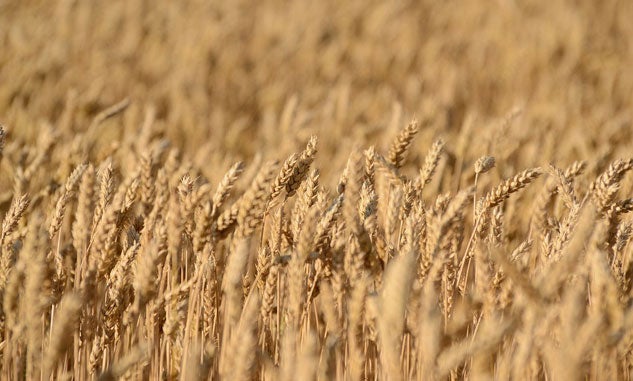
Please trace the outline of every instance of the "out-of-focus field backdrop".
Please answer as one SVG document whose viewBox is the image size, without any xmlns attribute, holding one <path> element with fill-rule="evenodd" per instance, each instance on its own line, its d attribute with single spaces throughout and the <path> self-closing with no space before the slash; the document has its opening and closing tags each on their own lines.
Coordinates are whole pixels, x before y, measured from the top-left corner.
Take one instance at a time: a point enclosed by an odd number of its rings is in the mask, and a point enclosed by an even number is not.
<svg viewBox="0 0 633 381">
<path fill-rule="evenodd" d="M 16 137 L 31 139 L 50 123 L 60 130 L 85 130 L 94 114 L 126 97 L 133 101 L 123 121 L 103 129 L 123 129 L 133 136 L 149 107 L 155 109 L 157 128 L 184 149 L 204 149 L 207 165 L 267 149 L 283 148 L 284 143 L 318 133 L 322 141 L 322 158 L 347 154 L 345 142 L 380 141 L 394 115 L 394 108 L 403 110 L 406 122 L 412 116 L 433 119 L 434 132 L 452 136 L 460 130 L 468 116 L 477 116 L 477 140 L 485 139 L 492 118 L 501 118 L 517 106 L 524 112 L 512 129 L 512 140 L 539 138 L 540 155 L 521 155 L 524 159 L 566 157 L 622 140 L 618 134 L 630 119 L 633 79 L 629 68 L 633 60 L 632 2 L 625 1 L 515 1 L 327 2 L 243 1 L 217 2 L 207 1 L 165 2 L 124 1 L 98 2 L 3 1 L 1 10 L 0 107 L 4 123 Z M 296 98 L 299 115 L 290 125 L 280 123 L 283 108 Z M 415 143 L 422 148 L 428 141 L 427 135 Z"/>
<path fill-rule="evenodd" d="M 629 0 L 309 1 L 146 1 L 0 0 L 0 121 L 4 130 L 0 168 L 1 262 L 0 369 L 4 379 L 293 379 L 628 379 L 633 362 L 630 223 L 632 179 L 624 175 L 633 167 L 633 2 Z"/>
</svg>

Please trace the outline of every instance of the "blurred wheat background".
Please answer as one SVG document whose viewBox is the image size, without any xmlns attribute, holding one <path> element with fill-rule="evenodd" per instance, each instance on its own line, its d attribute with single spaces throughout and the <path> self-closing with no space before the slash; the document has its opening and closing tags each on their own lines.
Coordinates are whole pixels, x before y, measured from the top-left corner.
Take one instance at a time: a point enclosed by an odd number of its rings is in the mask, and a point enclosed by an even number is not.
<svg viewBox="0 0 633 381">
<path fill-rule="evenodd" d="M 627 0 L 365 1 L 166 1 L 0 0 L 0 215 L 0 378 L 8 380 L 601 380 L 631 379 L 633 367 L 633 258 L 632 253 L 633 167 L 633 2 Z"/>
</svg>

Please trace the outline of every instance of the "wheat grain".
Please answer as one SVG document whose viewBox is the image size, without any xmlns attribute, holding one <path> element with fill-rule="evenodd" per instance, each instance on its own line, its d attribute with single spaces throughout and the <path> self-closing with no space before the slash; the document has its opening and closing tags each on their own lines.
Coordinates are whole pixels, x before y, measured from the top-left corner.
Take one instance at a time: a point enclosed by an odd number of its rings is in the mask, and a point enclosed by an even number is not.
<svg viewBox="0 0 633 381">
<path fill-rule="evenodd" d="M 414 120 L 401 130 L 396 139 L 392 143 L 389 149 L 388 160 L 396 169 L 400 168 L 404 164 L 404 160 L 412 141 L 419 130 L 419 126 L 418 121 L 414 119 Z"/>
</svg>

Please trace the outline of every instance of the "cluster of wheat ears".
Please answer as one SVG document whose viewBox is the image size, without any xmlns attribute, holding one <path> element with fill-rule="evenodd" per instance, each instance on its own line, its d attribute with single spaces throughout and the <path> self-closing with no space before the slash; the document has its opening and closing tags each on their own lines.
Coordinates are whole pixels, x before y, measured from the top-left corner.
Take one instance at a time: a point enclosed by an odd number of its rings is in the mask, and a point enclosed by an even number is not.
<svg viewBox="0 0 633 381">
<path fill-rule="evenodd" d="M 386 152 L 354 146 L 334 188 L 322 186 L 314 160 L 318 153 L 318 137 L 312 136 L 303 148 L 281 161 L 257 161 L 249 166 L 233 163 L 217 184 L 211 184 L 186 160 L 162 141 L 147 140 L 131 151 L 139 161 L 133 172 L 116 174 L 114 158 L 77 165 L 61 185 L 30 195 L 23 193 L 39 163 L 55 145 L 52 138 L 24 168 L 17 168 L 12 202 L 2 222 L 0 272 L 2 373 L 11 379 L 92 378 L 107 380 L 122 377 L 204 379 L 432 379 L 478 377 L 576 379 L 590 369 L 628 377 L 631 364 L 633 309 L 629 308 L 633 262 L 627 246 L 633 227 L 621 217 L 633 209 L 633 199 L 617 199 L 622 177 L 633 168 L 633 160 L 615 160 L 586 187 L 576 181 L 586 171 L 586 162 L 575 162 L 566 167 L 530 168 L 483 190 L 476 185 L 495 167 L 495 158 L 486 155 L 472 163 L 473 184 L 461 184 L 461 190 L 423 197 L 436 176 L 446 145 L 440 138 L 432 144 L 418 172 L 409 177 L 401 171 L 421 123 L 414 120 L 399 131 Z M 522 229 L 506 227 L 506 201 L 530 186 L 534 189 L 528 226 L 523 237 L 508 237 Z M 94 126 L 124 110 L 124 103 L 97 115 Z M 141 135 L 151 136 L 151 123 Z"/>
</svg>

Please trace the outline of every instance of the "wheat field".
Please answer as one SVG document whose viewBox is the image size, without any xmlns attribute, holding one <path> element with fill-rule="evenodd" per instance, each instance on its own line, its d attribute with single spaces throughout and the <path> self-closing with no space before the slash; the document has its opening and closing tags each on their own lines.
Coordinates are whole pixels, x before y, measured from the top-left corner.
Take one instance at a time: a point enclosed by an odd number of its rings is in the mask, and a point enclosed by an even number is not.
<svg viewBox="0 0 633 381">
<path fill-rule="evenodd" d="M 633 2 L 626 0 L 580 1 L 503 0 L 287 1 L 0 0 L 0 380 L 625 380 L 633 378 L 633 173 Z"/>
</svg>

